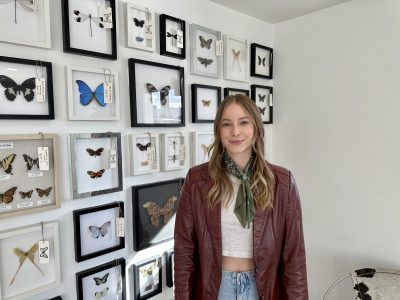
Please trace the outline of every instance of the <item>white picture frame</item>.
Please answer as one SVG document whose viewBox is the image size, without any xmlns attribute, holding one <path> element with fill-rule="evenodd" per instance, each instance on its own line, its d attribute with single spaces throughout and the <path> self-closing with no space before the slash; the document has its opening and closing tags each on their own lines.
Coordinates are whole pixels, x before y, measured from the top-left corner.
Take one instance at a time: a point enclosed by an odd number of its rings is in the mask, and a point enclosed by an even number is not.
<svg viewBox="0 0 400 300">
<path fill-rule="evenodd" d="M 153 173 L 160 172 L 160 139 L 158 133 L 150 133 L 136 134 L 130 135 L 130 141 L 131 163 L 131 175 L 140 175 Z M 150 155 L 152 155 L 152 159 L 149 160 Z M 153 163 L 149 164 L 149 161 Z"/>
<path fill-rule="evenodd" d="M 237 37 L 229 35 L 224 35 L 224 79 L 243 82 L 248 82 L 249 76 L 249 45 L 247 40 Z"/>
<path fill-rule="evenodd" d="M 165 133 L 161 135 L 161 167 L 162 171 L 167 171 L 183 169 L 187 166 L 186 165 L 188 154 L 187 139 L 186 135 L 179 132 L 174 133 Z"/>
<path fill-rule="evenodd" d="M 192 156 L 192 166 L 208 162 L 209 159 L 208 150 L 214 141 L 214 133 L 211 131 L 207 132 L 192 132 L 191 135 L 192 143 L 193 148 L 191 152 Z"/>
<path fill-rule="evenodd" d="M 155 15 L 153 11 L 148 8 L 132 4 L 127 2 L 126 5 L 126 38 L 127 46 L 129 47 L 151 52 L 155 52 L 155 38 L 156 34 L 155 21 Z"/>
</svg>

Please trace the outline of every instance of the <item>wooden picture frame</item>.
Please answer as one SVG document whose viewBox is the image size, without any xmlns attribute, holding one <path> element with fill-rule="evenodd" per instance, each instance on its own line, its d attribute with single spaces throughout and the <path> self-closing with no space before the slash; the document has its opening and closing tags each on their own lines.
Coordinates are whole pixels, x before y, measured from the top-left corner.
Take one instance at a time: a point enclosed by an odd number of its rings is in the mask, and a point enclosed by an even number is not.
<svg viewBox="0 0 400 300">
<path fill-rule="evenodd" d="M 225 35 L 224 40 L 224 79 L 244 82 L 248 82 L 248 66 L 249 62 L 248 49 L 248 44 L 247 40 L 229 35 Z"/>
<path fill-rule="evenodd" d="M 126 2 L 126 34 L 127 46 L 133 48 L 151 52 L 155 52 L 155 40 L 156 34 L 155 29 L 155 15 L 153 11 L 146 7 L 139 6 Z"/>
<path fill-rule="evenodd" d="M 192 156 L 192 166 L 197 165 L 204 163 L 207 163 L 211 155 L 211 153 L 209 153 L 209 150 L 214 141 L 214 133 L 211 131 L 207 132 L 192 132 L 191 135 L 191 143 L 192 147 L 193 147 L 191 152 Z"/>
</svg>

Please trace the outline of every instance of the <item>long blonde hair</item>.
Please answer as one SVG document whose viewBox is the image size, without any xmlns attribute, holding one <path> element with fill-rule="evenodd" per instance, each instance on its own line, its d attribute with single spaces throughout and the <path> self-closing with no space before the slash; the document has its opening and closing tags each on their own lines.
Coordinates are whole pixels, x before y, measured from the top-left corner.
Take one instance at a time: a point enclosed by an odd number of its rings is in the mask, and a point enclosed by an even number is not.
<svg viewBox="0 0 400 300">
<path fill-rule="evenodd" d="M 224 148 L 221 141 L 220 131 L 222 118 L 223 113 L 228 105 L 235 103 L 239 105 L 251 115 L 251 121 L 254 126 L 253 152 L 255 156 L 254 162 L 253 173 L 250 180 L 250 188 L 253 196 L 255 207 L 259 209 L 272 209 L 273 203 L 275 180 L 274 174 L 269 164 L 265 161 L 264 152 L 264 128 L 260 113 L 254 101 L 242 94 L 237 94 L 226 97 L 222 102 L 218 108 L 214 123 L 214 142 L 209 150 L 211 155 L 208 166 L 209 174 L 213 182 L 213 185 L 207 196 L 208 206 L 213 209 L 219 203 L 226 206 L 233 193 L 233 186 L 227 174 L 225 163 L 223 158 Z"/>
</svg>

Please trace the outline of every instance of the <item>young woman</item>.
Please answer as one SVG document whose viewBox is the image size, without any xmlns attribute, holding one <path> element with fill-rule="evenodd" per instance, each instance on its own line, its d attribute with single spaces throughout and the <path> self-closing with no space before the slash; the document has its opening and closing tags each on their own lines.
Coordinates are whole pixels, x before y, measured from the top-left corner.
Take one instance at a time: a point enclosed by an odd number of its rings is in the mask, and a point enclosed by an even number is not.
<svg viewBox="0 0 400 300">
<path fill-rule="evenodd" d="M 264 129 L 260 114 L 254 102 L 245 95 L 233 95 L 226 98 L 218 108 L 214 124 L 215 141 L 211 149 L 212 153 L 210 162 L 190 168 L 184 184 L 176 216 L 175 231 L 175 299 L 180 300 L 192 299 L 213 300 L 253 299 L 278 300 L 282 299 L 297 300 L 308 299 L 305 253 L 300 202 L 294 179 L 289 170 L 267 163 L 264 157 Z"/>
</svg>

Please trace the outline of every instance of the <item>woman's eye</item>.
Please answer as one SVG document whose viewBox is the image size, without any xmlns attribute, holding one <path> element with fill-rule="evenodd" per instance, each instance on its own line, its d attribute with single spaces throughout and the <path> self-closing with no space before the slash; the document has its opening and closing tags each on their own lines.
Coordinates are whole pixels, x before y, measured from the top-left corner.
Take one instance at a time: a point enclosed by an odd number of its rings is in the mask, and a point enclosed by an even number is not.
<svg viewBox="0 0 400 300">
<path fill-rule="evenodd" d="M 230 126 L 230 123 L 224 123 L 223 122 L 222 127 L 226 127 Z"/>
<path fill-rule="evenodd" d="M 249 123 L 248 121 L 243 121 L 239 124 L 244 125 L 250 124 Z"/>
</svg>

